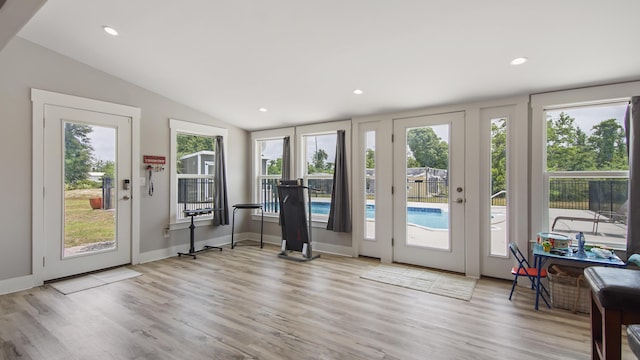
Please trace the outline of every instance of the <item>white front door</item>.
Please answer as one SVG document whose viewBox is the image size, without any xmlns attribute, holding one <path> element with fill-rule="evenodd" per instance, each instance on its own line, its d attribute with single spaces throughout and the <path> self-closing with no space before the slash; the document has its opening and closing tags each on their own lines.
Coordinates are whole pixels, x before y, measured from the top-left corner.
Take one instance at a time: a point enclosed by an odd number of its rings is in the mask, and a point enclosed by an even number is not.
<svg viewBox="0 0 640 360">
<path fill-rule="evenodd" d="M 464 163 L 464 135 L 465 117 L 463 112 L 394 119 L 393 174 L 394 232 L 393 261 L 464 273 L 465 269 L 464 211 L 465 207 Z"/>
<path fill-rule="evenodd" d="M 132 121 L 130 117 L 52 105 L 44 105 L 45 124 L 44 137 L 44 232 L 45 240 L 44 261 L 44 281 L 130 263 L 131 259 L 131 232 L 132 204 L 131 199 L 131 137 Z"/>
</svg>

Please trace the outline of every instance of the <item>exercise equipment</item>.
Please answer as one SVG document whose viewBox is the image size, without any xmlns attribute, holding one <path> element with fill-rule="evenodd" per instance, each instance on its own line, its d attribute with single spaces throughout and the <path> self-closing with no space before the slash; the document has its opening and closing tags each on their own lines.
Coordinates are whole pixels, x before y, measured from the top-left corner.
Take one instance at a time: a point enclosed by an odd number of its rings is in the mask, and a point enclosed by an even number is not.
<svg viewBox="0 0 640 360">
<path fill-rule="evenodd" d="M 292 260 L 301 261 L 310 261 L 320 256 L 312 253 L 311 236 L 311 196 L 310 191 L 313 189 L 303 185 L 303 179 L 296 180 L 278 180 L 277 188 L 280 211 L 280 220 L 282 232 L 282 237 L 281 252 L 278 257 Z M 299 257 L 290 255 L 290 251 L 301 252 L 302 257 Z M 305 207 L 305 189 L 306 191 L 308 200 Z"/>
</svg>

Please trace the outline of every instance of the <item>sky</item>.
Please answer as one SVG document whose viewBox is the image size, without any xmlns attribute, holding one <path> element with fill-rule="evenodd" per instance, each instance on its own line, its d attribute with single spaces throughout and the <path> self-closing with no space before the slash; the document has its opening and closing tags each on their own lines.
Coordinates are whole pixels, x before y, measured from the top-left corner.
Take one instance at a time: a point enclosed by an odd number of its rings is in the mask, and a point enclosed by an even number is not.
<svg viewBox="0 0 640 360">
<path fill-rule="evenodd" d="M 616 118 L 619 124 L 624 127 L 624 117 L 628 103 L 621 103 L 623 104 L 595 106 L 586 106 L 574 108 L 549 111 L 546 111 L 547 115 L 551 115 L 554 120 L 558 118 L 560 113 L 563 112 L 574 118 L 577 125 L 589 136 L 592 132 L 592 127 L 605 120 Z"/>
<path fill-rule="evenodd" d="M 106 161 L 108 160 L 115 161 L 115 129 L 101 126 L 92 125 L 93 131 L 87 136 L 91 139 L 91 143 L 94 149 L 94 153 L 95 160 L 101 160 Z"/>
</svg>

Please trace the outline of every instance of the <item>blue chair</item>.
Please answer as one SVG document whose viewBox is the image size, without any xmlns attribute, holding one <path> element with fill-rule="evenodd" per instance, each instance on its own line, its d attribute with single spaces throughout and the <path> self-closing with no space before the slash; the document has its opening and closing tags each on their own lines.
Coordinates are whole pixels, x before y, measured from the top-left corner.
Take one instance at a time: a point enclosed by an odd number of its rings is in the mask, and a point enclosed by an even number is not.
<svg viewBox="0 0 640 360">
<path fill-rule="evenodd" d="M 512 267 L 511 272 L 514 277 L 509 299 L 510 300 L 512 299 L 512 295 L 514 291 L 520 276 L 526 276 L 531 282 L 531 288 L 539 292 L 541 297 L 547 306 L 551 308 L 547 298 L 550 298 L 550 294 L 544 285 L 540 282 L 540 289 L 536 290 L 538 272 L 537 268 L 531 266 L 524 255 L 519 249 L 516 243 L 512 242 L 508 244 L 510 251 L 518 262 L 518 266 Z M 547 272 L 545 269 L 541 269 L 540 274 L 540 278 L 547 278 Z"/>
</svg>

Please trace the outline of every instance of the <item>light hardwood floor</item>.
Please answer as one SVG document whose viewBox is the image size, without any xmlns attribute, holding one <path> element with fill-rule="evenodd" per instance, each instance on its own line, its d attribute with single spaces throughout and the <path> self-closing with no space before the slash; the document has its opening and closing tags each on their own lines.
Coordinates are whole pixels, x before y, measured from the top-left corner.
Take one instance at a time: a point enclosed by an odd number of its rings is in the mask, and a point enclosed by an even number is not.
<svg viewBox="0 0 640 360">
<path fill-rule="evenodd" d="M 263 250 L 258 247 L 239 247 L 200 254 L 196 260 L 176 257 L 131 267 L 144 275 L 138 277 L 64 296 L 48 285 L 0 297 L 0 359 L 590 359 L 589 316 L 552 308 L 533 311 L 533 295 L 530 289 L 519 287 L 511 302 L 507 299 L 511 282 L 492 279 L 480 279 L 471 301 L 467 302 L 361 279 L 360 275 L 378 264 L 378 260 L 345 258 L 327 255 L 306 264 L 277 258 L 277 247 L 267 245 Z M 634 359 L 625 342 L 623 346 L 625 359 Z"/>
</svg>

